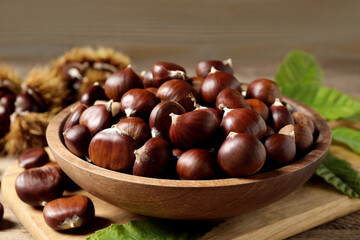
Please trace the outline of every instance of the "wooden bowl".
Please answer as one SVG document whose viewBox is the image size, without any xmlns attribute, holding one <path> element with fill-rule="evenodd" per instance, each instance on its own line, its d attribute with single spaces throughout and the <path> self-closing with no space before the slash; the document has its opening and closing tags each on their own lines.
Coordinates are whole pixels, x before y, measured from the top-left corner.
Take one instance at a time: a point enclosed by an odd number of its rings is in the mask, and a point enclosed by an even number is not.
<svg viewBox="0 0 360 240">
<path fill-rule="evenodd" d="M 288 98 L 284 98 L 285 102 L 290 103 L 297 111 L 305 113 L 314 120 L 318 133 L 314 143 L 313 150 L 304 157 L 289 165 L 267 172 L 244 178 L 234 178 L 211 180 L 175 180 L 159 179 L 135 176 L 102 168 L 87 162 L 73 155 L 63 144 L 62 133 L 62 127 L 73 106 L 68 107 L 58 114 L 50 123 L 47 129 L 46 135 L 49 146 L 55 158 L 60 166 L 71 179 L 81 187 L 93 195 L 109 203 L 132 212 L 148 216 L 172 219 L 217 219 L 230 217 L 264 207 L 282 198 L 307 181 L 314 173 L 321 163 L 327 152 L 331 142 L 331 132 L 325 120 L 317 113 L 303 104 Z"/>
</svg>

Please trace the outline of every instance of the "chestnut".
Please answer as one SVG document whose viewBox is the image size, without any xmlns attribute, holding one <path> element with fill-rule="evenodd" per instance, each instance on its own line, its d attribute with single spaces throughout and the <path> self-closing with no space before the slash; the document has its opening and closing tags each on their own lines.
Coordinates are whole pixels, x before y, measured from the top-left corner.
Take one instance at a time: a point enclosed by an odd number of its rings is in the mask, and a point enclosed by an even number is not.
<svg viewBox="0 0 360 240">
<path fill-rule="evenodd" d="M 211 72 L 208 74 L 204 80 L 203 84 L 201 85 L 200 94 L 202 98 L 203 101 L 207 104 L 211 106 L 215 104 L 216 98 L 220 91 L 226 88 L 231 88 L 241 92 L 240 82 L 232 75 L 228 73 L 216 70 L 215 68 L 212 68 Z"/>
<path fill-rule="evenodd" d="M 84 226 L 90 223 L 94 219 L 95 215 L 95 210 L 94 205 L 90 198 L 82 195 L 79 196 L 63 197 L 51 201 L 47 203 L 43 209 L 43 217 L 47 225 L 53 229 L 58 231 L 70 229 L 77 228 Z"/>
<path fill-rule="evenodd" d="M 86 109 L 81 115 L 79 121 L 80 124 L 86 126 L 89 130 L 91 134 L 92 135 L 93 135 L 101 130 L 106 128 L 110 126 L 111 125 L 112 117 L 111 110 L 112 100 L 111 100 L 105 105 L 94 105 Z"/>
<path fill-rule="evenodd" d="M 216 109 L 219 113 L 223 114 L 224 110 L 224 107 L 231 109 L 238 108 L 246 108 L 251 109 L 251 108 L 244 98 L 240 92 L 234 89 L 228 88 L 224 88 L 226 89 L 221 90 L 217 96 L 215 105 Z"/>
<path fill-rule="evenodd" d="M 267 129 L 265 136 L 262 138 L 265 139 L 269 136 L 275 134 L 275 132 L 271 127 L 267 125 L 266 127 Z"/>
<path fill-rule="evenodd" d="M 42 112 L 42 109 L 40 105 L 33 97 L 28 91 L 27 91 L 23 93 L 19 93 L 16 97 L 14 104 L 16 113 L 27 112 L 25 111 L 32 112 Z"/>
<path fill-rule="evenodd" d="M 71 113 L 67 119 L 63 127 L 63 132 L 64 132 L 71 127 L 75 125 L 79 124 L 80 117 L 82 114 L 87 108 L 85 105 L 81 104 L 80 104 L 75 107 L 75 108 Z"/>
<path fill-rule="evenodd" d="M 266 104 L 261 101 L 262 100 L 257 99 L 253 98 L 255 99 L 246 99 L 246 102 L 250 105 L 251 109 L 260 114 L 262 118 L 263 118 L 265 122 L 268 120 L 269 116 L 269 110 Z"/>
<path fill-rule="evenodd" d="M 152 138 L 153 137 L 158 137 L 166 139 L 170 138 L 169 137 L 169 131 L 171 124 L 171 119 L 170 114 L 172 113 L 180 115 L 185 113 L 186 111 L 180 104 L 174 101 L 166 100 L 164 100 L 155 106 L 151 112 L 149 119 L 149 124 L 151 131 Z"/>
<path fill-rule="evenodd" d="M 141 80 L 137 74 L 133 71 L 130 65 L 124 69 L 114 73 L 107 79 L 104 85 L 104 89 L 105 93 L 108 98 L 108 99 L 112 99 L 117 102 L 121 99 L 122 95 L 129 90 L 135 88 L 143 88 L 143 85 Z"/>
<path fill-rule="evenodd" d="M 118 171 L 124 171 L 128 170 L 132 167 L 135 160 L 135 156 L 134 153 L 136 144 L 134 139 L 126 134 L 127 133 L 118 128 L 115 124 L 112 128 L 105 129 L 97 133 L 92 139 L 89 146 L 89 156 L 92 162 L 96 165 L 105 168 Z"/>
<path fill-rule="evenodd" d="M 239 133 L 231 132 L 227 137 L 221 146 L 218 152 L 217 157 L 217 161 L 219 165 L 224 172 L 231 177 L 235 177 L 248 176 L 253 174 L 260 170 L 264 164 L 266 159 L 266 151 L 264 145 L 255 137 L 249 134 L 245 133 Z"/>
<path fill-rule="evenodd" d="M 159 87 L 165 82 L 172 79 L 179 79 L 184 80 L 187 78 L 186 75 L 186 70 L 182 67 L 176 64 L 168 62 L 156 62 L 152 67 L 152 74 L 154 87 Z"/>
<path fill-rule="evenodd" d="M 176 171 L 178 175 L 181 179 L 187 180 L 210 179 L 214 178 L 215 174 L 216 164 L 216 158 L 213 152 L 203 149 L 191 149 L 184 152 L 179 158 L 176 165 Z"/>
<path fill-rule="evenodd" d="M 246 94 L 246 98 L 255 98 L 260 100 L 269 106 L 273 104 L 274 103 L 276 98 L 281 98 L 281 93 L 279 88 L 277 84 L 273 81 L 268 79 L 262 78 L 253 81 L 248 85 Z"/>
<path fill-rule="evenodd" d="M 138 116 L 146 119 L 149 117 L 150 113 L 155 106 L 158 102 L 156 95 L 144 89 L 139 89 L 135 88 L 128 91 L 123 95 L 120 102 L 120 106 L 123 113 L 128 117 Z"/>
<path fill-rule="evenodd" d="M 126 118 L 123 118 L 116 124 L 118 128 L 122 130 L 135 140 L 136 148 L 140 147 L 151 137 L 150 133 L 150 129 L 148 125 L 142 118 L 136 117 L 130 117 Z"/>
<path fill-rule="evenodd" d="M 157 96 L 158 88 L 154 87 L 148 87 L 150 88 L 146 88 L 144 89 L 152 93 Z"/>
<path fill-rule="evenodd" d="M 268 161 L 276 165 L 284 165 L 290 163 L 295 160 L 296 154 L 296 147 L 294 138 L 291 137 L 286 135 L 280 134 L 273 134 L 269 136 L 268 136 L 264 142 L 264 147 L 265 145 L 267 160 L 265 161 Z"/>
<path fill-rule="evenodd" d="M 19 167 L 27 169 L 42 166 L 49 162 L 49 156 L 43 147 L 33 147 L 25 150 L 18 156 Z"/>
<path fill-rule="evenodd" d="M 171 141 L 175 147 L 182 149 L 190 149 L 199 146 L 203 145 L 207 141 L 215 134 L 219 126 L 219 122 L 216 115 L 213 112 L 206 109 L 199 109 L 180 115 L 170 114 L 172 121 L 169 133 Z"/>
<path fill-rule="evenodd" d="M 105 94 L 103 87 L 100 86 L 98 82 L 95 83 L 83 92 L 82 96 L 81 94 L 80 103 L 81 103 L 89 107 L 90 106 L 92 106 L 95 102 L 97 100 L 108 100 L 108 99 Z"/>
<path fill-rule="evenodd" d="M 152 71 L 149 71 L 145 73 L 142 80 L 144 88 L 156 87 L 154 82 L 153 79 Z"/>
<path fill-rule="evenodd" d="M 75 155 L 79 157 L 83 157 L 87 155 L 90 142 L 91 138 L 91 134 L 87 127 L 83 125 L 74 125 L 63 133 L 65 145 L 69 150 L 71 152 Z"/>
<path fill-rule="evenodd" d="M 195 102 L 199 102 L 199 95 L 191 85 L 185 81 L 181 80 L 169 80 L 161 85 L 158 90 L 157 96 L 162 100 L 171 100 L 177 102 L 181 105 L 183 106 L 186 111 L 191 111 L 195 109 Z"/>
<path fill-rule="evenodd" d="M 134 151 L 136 158 L 133 168 L 133 175 L 149 177 L 156 177 L 161 175 L 164 171 L 169 161 L 172 156 L 172 150 L 170 145 L 165 139 L 155 137 L 150 139 L 140 148 Z"/>
<path fill-rule="evenodd" d="M 224 116 L 221 123 L 221 127 L 225 135 L 227 135 L 231 132 L 246 133 L 250 134 L 260 139 L 264 137 L 267 131 L 266 124 L 262 117 L 259 114 L 252 110 L 244 108 L 238 108 L 225 111 Z"/>
<path fill-rule="evenodd" d="M 0 107 L 0 138 L 4 137 L 10 130 L 11 120 L 10 121 L 10 117 L 7 113 L 6 115 L 5 109 L 1 108 L 1 105 Z"/>
<path fill-rule="evenodd" d="M 15 103 L 15 96 L 12 94 L 6 94 L 0 98 L 0 107 L 5 109 L 2 110 L 6 113 L 4 114 L 10 115 L 14 112 L 15 108 L 14 101 Z"/>
<path fill-rule="evenodd" d="M 283 127 L 286 125 L 290 124 L 294 124 L 294 120 L 291 114 L 288 110 L 281 102 L 278 98 L 277 98 L 273 104 L 269 107 L 270 114 L 270 118 L 269 120 L 271 125 L 275 132 L 277 132 Z"/>
<path fill-rule="evenodd" d="M 44 206 L 48 202 L 61 196 L 64 190 L 65 176 L 62 170 L 58 167 L 51 165 L 45 165 L 40 167 L 32 168 L 26 170 L 17 176 L 15 183 L 15 189 L 18 196 L 22 201 L 32 206 L 37 207 Z"/>
<path fill-rule="evenodd" d="M 313 135 L 315 131 L 315 125 L 313 120 L 309 117 L 303 113 L 299 112 L 293 112 L 292 115 L 294 119 L 295 124 L 298 124 L 303 125 L 308 127 L 312 133 Z"/>
<path fill-rule="evenodd" d="M 282 134 L 290 136 L 294 138 L 295 139 L 296 149 L 297 155 L 300 157 L 308 153 L 313 144 L 314 139 L 310 129 L 306 126 L 298 124 L 289 124 L 280 129 L 279 134 Z"/>
<path fill-rule="evenodd" d="M 120 102 L 111 102 L 111 108 L 110 106 L 111 110 L 110 109 L 111 113 L 111 116 L 114 118 L 120 118 L 122 115 L 121 109 Z M 94 105 L 104 105 L 108 104 L 108 102 L 103 100 L 98 100 L 96 101 L 95 101 Z"/>
<path fill-rule="evenodd" d="M 226 72 L 232 75 L 233 75 L 233 72 L 232 61 L 229 57 L 229 59 L 223 61 L 215 60 L 202 61 L 197 64 L 196 69 L 196 75 L 199 77 L 205 78 L 210 72 L 212 67 L 213 67 L 217 70 L 224 72 Z"/>
</svg>

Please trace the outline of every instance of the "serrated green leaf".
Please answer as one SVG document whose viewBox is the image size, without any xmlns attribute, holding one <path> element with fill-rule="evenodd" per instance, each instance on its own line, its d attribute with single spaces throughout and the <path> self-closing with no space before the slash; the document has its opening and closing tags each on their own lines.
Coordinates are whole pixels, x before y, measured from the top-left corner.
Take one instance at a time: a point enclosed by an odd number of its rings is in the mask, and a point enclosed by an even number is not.
<svg viewBox="0 0 360 240">
<path fill-rule="evenodd" d="M 338 127 L 333 129 L 332 128 L 332 133 L 333 139 L 339 142 L 343 143 L 348 146 L 355 152 L 360 154 L 360 131 L 357 131 L 357 130 L 345 127 Z"/>
<path fill-rule="evenodd" d="M 210 222 L 202 221 L 178 221 L 150 218 L 143 220 L 137 220 L 131 221 L 126 224 L 113 224 L 108 227 L 101 230 L 97 231 L 92 235 L 87 238 L 87 240 L 159 240 L 191 240 L 196 239 L 200 237 L 208 231 L 210 231 L 214 224 Z"/>
<path fill-rule="evenodd" d="M 311 54 L 301 51 L 291 51 L 286 57 L 284 61 L 280 66 L 275 76 L 275 80 L 279 86 L 286 86 L 296 84 L 308 84 L 317 86 L 321 86 L 323 79 L 323 72 L 321 67 L 316 60 Z"/>
<path fill-rule="evenodd" d="M 356 119 L 360 118 L 360 101 L 357 100 L 351 97 L 346 94 L 334 89 L 317 86 L 297 84 L 296 85 L 280 86 L 282 93 L 287 96 L 304 103 L 312 108 L 325 118 L 326 120 L 330 120 L 349 119 L 349 118 Z"/>
<path fill-rule="evenodd" d="M 334 186 L 338 190 L 347 195 L 354 198 L 360 198 L 360 176 L 358 172 L 352 168 L 352 166 L 347 162 L 343 160 L 337 158 L 329 153 L 328 154 L 319 168 L 317 169 L 316 174 L 321 177 L 327 182 Z"/>
</svg>

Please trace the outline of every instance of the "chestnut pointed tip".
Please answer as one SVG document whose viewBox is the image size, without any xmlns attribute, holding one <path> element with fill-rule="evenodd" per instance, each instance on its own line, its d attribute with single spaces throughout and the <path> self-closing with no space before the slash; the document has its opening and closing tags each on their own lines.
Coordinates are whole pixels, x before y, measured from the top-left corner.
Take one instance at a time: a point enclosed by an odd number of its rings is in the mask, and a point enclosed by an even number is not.
<svg viewBox="0 0 360 240">
<path fill-rule="evenodd" d="M 168 72 L 170 77 L 173 78 L 177 78 L 181 77 L 181 79 L 186 80 L 186 76 L 184 71 L 178 70 L 171 70 Z"/>
<path fill-rule="evenodd" d="M 124 109 L 124 110 L 126 117 L 130 117 L 135 115 L 136 112 L 137 111 L 130 108 L 128 108 Z"/>
<path fill-rule="evenodd" d="M 152 138 L 156 137 L 160 137 L 160 131 L 158 131 L 154 126 L 151 130 L 151 134 Z"/>
<path fill-rule="evenodd" d="M 142 70 L 144 71 L 141 71 L 139 75 L 143 77 L 145 76 L 147 72 L 145 71 L 147 70 Z"/>
<path fill-rule="evenodd" d="M 233 138 L 239 134 L 236 132 L 230 132 L 227 137 L 228 138 L 232 139 Z"/>
<path fill-rule="evenodd" d="M 177 124 L 177 120 L 180 115 L 174 114 L 175 113 L 170 113 L 169 115 L 171 118 L 172 123 L 170 124 L 176 125 Z"/>
<path fill-rule="evenodd" d="M 128 64 L 126 68 L 132 69 L 132 65 L 130 64 Z"/>
<path fill-rule="evenodd" d="M 212 66 L 209 74 L 213 74 L 214 73 L 219 71 L 213 66 Z"/>
<path fill-rule="evenodd" d="M 230 58 L 227 59 L 222 61 L 223 64 L 226 65 L 230 65 L 228 66 L 232 67 L 232 59 Z"/>
<path fill-rule="evenodd" d="M 273 106 L 284 106 L 279 98 L 275 98 L 275 103 L 274 101 Z"/>
</svg>

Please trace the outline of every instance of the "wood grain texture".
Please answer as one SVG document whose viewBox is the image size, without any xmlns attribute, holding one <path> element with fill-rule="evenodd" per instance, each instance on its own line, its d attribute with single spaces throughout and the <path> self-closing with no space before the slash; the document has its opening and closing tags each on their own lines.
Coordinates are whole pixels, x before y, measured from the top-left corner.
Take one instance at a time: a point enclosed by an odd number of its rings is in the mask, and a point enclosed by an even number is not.
<svg viewBox="0 0 360 240">
<path fill-rule="evenodd" d="M 307 230 L 313 227 L 358 210 L 360 209 L 360 200 L 350 198 L 337 192 L 330 186 L 325 183 L 317 177 L 313 177 L 310 181 L 305 184 L 286 197 L 268 206 L 258 210 L 227 219 L 221 223 L 211 231 L 204 235 L 201 239 L 219 239 L 219 235 L 223 240 L 232 239 L 282 239 Z M 41 211 L 33 208 L 22 202 L 16 195 L 14 186 L 16 177 L 24 170 L 18 167 L 15 161 L 4 174 L 2 186 L 2 193 L 6 201 L 35 240 L 70 239 L 82 239 L 98 229 L 100 229 L 112 223 L 124 223 L 133 219 L 140 219 L 142 217 L 113 206 L 89 194 L 82 190 L 76 192 L 66 193 L 66 195 L 73 194 L 83 194 L 88 196 L 94 201 L 96 212 L 96 220 L 85 230 L 79 230 L 68 233 L 61 233 L 54 231 L 47 226 L 43 220 Z M 348 149 L 342 146 L 334 145 L 329 150 L 336 156 L 349 157 L 349 161 L 356 169 L 360 171 L 360 156 L 348 151 Z M 313 230 L 293 237 L 290 239 L 306 239 L 316 237 L 330 236 L 331 230 L 336 234 L 334 228 L 326 228 L 322 227 L 317 231 Z M 356 227 L 351 235 L 343 229 L 342 233 L 350 239 L 356 239 L 353 234 L 360 230 Z"/>
</svg>

